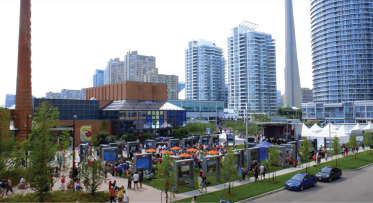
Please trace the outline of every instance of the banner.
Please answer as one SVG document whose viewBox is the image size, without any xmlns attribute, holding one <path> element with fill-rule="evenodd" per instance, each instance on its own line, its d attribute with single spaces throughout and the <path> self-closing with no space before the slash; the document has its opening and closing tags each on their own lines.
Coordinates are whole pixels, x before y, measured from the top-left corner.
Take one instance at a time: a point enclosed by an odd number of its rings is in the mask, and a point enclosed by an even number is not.
<svg viewBox="0 0 373 203">
<path fill-rule="evenodd" d="M 81 126 L 80 129 L 80 140 L 83 142 L 89 142 L 91 139 L 91 126 Z"/>
</svg>

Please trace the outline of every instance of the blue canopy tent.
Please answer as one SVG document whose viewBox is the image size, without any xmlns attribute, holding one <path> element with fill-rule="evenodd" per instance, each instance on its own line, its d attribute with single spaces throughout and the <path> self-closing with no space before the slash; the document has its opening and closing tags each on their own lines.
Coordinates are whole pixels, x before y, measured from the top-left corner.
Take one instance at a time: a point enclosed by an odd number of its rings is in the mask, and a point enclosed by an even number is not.
<svg viewBox="0 0 373 203">
<path fill-rule="evenodd" d="M 260 161 L 264 161 L 266 157 L 267 159 L 268 157 L 267 151 L 269 147 L 273 146 L 274 145 L 266 141 L 263 141 L 263 142 L 253 147 L 261 148 L 259 149 L 260 153 L 259 158 L 260 156 Z"/>
</svg>

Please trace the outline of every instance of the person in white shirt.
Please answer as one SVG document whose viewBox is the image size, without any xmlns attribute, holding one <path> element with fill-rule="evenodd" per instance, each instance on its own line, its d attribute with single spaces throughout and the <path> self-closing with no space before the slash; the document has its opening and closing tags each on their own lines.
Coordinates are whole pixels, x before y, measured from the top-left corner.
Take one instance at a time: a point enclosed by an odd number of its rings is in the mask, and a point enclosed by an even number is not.
<svg viewBox="0 0 373 203">
<path fill-rule="evenodd" d="M 139 189 L 138 185 L 139 177 L 138 172 L 136 172 L 133 176 L 134 185 L 134 189 L 137 189 L 135 188 Z"/>
<path fill-rule="evenodd" d="M 127 195 L 125 190 L 123 190 L 123 200 L 122 198 L 123 203 L 129 203 L 129 199 L 128 195 Z"/>
<path fill-rule="evenodd" d="M 261 179 L 264 178 L 265 180 L 264 169 L 265 169 L 262 163 L 260 167 L 259 166 L 260 171 Z"/>
</svg>

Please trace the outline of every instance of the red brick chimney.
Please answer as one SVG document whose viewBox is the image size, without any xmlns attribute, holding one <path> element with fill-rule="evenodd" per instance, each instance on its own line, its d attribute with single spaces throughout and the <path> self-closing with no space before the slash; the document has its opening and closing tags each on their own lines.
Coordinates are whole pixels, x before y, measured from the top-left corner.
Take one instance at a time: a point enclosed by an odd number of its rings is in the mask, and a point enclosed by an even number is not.
<svg viewBox="0 0 373 203">
<path fill-rule="evenodd" d="M 15 128 L 19 128 L 16 135 L 18 140 L 25 140 L 27 136 L 26 135 L 26 131 L 31 132 L 31 122 L 32 118 L 28 119 L 28 124 L 27 121 L 27 117 L 33 114 L 32 109 L 32 95 L 31 72 L 31 0 L 20 0 L 20 11 L 19 34 L 18 57 L 17 77 L 16 102 L 16 108 L 14 112 L 14 116 Z"/>
</svg>

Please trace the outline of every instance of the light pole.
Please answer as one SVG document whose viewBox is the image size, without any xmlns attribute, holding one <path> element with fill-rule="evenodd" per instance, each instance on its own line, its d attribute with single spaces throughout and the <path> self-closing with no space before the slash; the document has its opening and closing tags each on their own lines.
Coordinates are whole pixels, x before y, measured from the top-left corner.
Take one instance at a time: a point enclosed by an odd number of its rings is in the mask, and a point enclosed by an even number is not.
<svg viewBox="0 0 373 203">
<path fill-rule="evenodd" d="M 332 157 L 331 150 L 331 123 L 330 112 L 325 112 L 325 114 L 328 114 L 329 122 L 329 156 Z"/>
<path fill-rule="evenodd" d="M 73 177 L 72 184 L 72 191 L 73 193 L 75 189 L 74 186 L 75 188 L 74 180 L 76 175 L 75 172 L 75 121 L 77 118 L 77 114 L 76 116 L 74 112 L 73 115 L 73 139 L 72 143 L 73 147 L 72 145 L 73 154 L 72 169 L 72 179 Z"/>
</svg>

